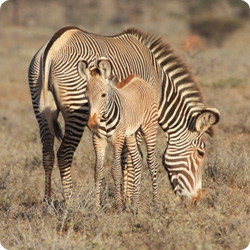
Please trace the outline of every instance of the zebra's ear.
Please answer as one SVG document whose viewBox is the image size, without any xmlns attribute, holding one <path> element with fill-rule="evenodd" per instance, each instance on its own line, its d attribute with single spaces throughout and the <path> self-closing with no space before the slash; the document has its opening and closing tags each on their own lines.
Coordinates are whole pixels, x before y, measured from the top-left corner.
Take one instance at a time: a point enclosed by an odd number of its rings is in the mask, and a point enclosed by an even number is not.
<svg viewBox="0 0 250 250">
<path fill-rule="evenodd" d="M 78 72 L 82 78 L 86 80 L 87 82 L 90 79 L 91 75 L 91 73 L 88 67 L 88 63 L 85 61 L 79 61 L 78 66 Z"/>
<path fill-rule="evenodd" d="M 97 67 L 98 67 L 101 73 L 101 76 L 106 80 L 110 79 L 110 78 L 112 75 L 112 66 L 111 62 L 107 59 L 99 59 L 97 63 Z"/>
<path fill-rule="evenodd" d="M 197 116 L 195 123 L 195 130 L 201 133 L 208 132 L 212 137 L 212 133 L 210 133 L 211 129 L 211 125 L 212 126 L 218 123 L 220 118 L 220 114 L 218 110 L 214 108 L 208 108 L 204 110 Z"/>
</svg>

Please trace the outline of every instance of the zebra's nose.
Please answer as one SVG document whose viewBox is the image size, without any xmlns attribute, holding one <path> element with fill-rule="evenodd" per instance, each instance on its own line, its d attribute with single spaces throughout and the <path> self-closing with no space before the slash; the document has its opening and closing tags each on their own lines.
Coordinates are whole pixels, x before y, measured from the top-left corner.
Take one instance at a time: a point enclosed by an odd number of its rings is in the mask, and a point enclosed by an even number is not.
<svg viewBox="0 0 250 250">
<path fill-rule="evenodd" d="M 97 131 L 99 127 L 99 125 L 97 117 L 97 113 L 94 113 L 93 115 L 89 117 L 88 124 L 89 129 L 93 132 L 97 132 Z"/>
<path fill-rule="evenodd" d="M 200 188 L 199 188 L 196 195 L 192 196 L 191 201 L 191 203 L 195 206 L 197 206 L 199 203 L 201 198 L 201 194 L 202 192 Z"/>
</svg>

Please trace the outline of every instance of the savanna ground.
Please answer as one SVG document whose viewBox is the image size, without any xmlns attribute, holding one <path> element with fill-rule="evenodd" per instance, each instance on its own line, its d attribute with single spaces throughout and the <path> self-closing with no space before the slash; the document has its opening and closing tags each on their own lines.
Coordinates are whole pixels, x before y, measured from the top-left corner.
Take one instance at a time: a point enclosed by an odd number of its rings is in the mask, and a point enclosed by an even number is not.
<svg viewBox="0 0 250 250">
<path fill-rule="evenodd" d="M 61 2 L 57 1 L 32 2 L 27 0 L 22 3 L 12 0 L 19 8 L 14 8 L 10 0 L 3 5 L 0 11 L 0 73 L 1 77 L 0 100 L 0 242 L 7 249 L 205 249 L 244 249 L 250 242 L 250 87 L 250 19 L 244 19 L 244 25 L 228 35 L 222 42 L 216 33 L 217 39 L 204 39 L 202 48 L 195 49 L 188 52 L 183 50 L 182 43 L 192 32 L 188 24 L 190 12 L 182 1 L 154 1 L 153 5 L 139 1 L 130 8 L 122 0 L 120 5 L 108 0 L 100 2 L 87 0 L 83 7 L 76 1 Z M 86 129 L 75 155 L 72 170 L 76 198 L 75 203 L 61 209 L 52 206 L 45 208 L 42 204 L 44 185 L 44 175 L 41 159 L 41 146 L 38 127 L 32 109 L 27 78 L 28 65 L 33 55 L 61 26 L 76 24 L 88 31 L 112 35 L 120 32 L 125 28 L 133 26 L 162 35 L 190 67 L 201 87 L 208 106 L 218 108 L 221 113 L 221 119 L 213 139 L 207 138 L 207 158 L 203 173 L 203 186 L 206 191 L 198 207 L 185 206 L 173 195 L 166 173 L 161 164 L 161 157 L 166 146 L 163 134 L 159 131 L 157 146 L 158 161 L 160 165 L 159 174 L 159 202 L 157 210 L 151 205 L 151 182 L 147 167 L 143 169 L 141 204 L 137 215 L 129 211 L 117 213 L 114 207 L 114 186 L 109 170 L 112 160 L 110 148 L 107 153 L 105 179 L 103 187 L 101 212 L 93 210 L 93 195 L 94 191 L 93 178 L 94 155 L 89 131 Z M 58 169 L 55 165 L 53 176 L 53 200 L 60 202 L 62 198 L 62 192 Z M 234 7 L 221 0 L 223 10 L 229 18 Z M 245 12 L 250 11 L 246 5 Z"/>
</svg>

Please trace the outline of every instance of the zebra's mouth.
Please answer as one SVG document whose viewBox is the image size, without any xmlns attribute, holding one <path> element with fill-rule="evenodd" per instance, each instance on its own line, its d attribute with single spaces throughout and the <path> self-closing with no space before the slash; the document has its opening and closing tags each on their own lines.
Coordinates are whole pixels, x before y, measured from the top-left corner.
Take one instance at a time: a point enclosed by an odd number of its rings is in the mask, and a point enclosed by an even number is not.
<svg viewBox="0 0 250 250">
<path fill-rule="evenodd" d="M 99 127 L 100 126 L 97 118 L 97 114 L 95 112 L 94 115 L 89 117 L 88 124 L 87 122 L 89 129 L 92 131 L 90 132 L 96 133 L 98 131 Z"/>
<path fill-rule="evenodd" d="M 191 201 L 191 203 L 195 206 L 197 206 L 199 204 L 201 197 L 202 192 L 201 188 L 199 188 L 196 195 L 192 196 Z"/>
</svg>

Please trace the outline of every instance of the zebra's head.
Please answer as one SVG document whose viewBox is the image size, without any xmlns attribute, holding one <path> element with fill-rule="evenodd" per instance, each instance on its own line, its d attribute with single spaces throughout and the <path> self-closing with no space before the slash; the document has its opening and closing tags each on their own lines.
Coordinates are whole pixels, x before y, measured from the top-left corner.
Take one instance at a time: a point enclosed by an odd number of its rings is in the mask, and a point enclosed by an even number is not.
<svg viewBox="0 0 250 250">
<path fill-rule="evenodd" d="M 163 164 L 168 173 L 169 179 L 175 194 L 183 197 L 187 197 L 191 202 L 198 203 L 201 197 L 202 179 L 202 172 L 205 160 L 206 153 L 205 152 L 205 141 L 204 134 L 207 133 L 211 136 L 213 136 L 213 130 L 212 126 L 218 123 L 220 116 L 219 111 L 214 108 L 208 108 L 194 113 L 187 123 L 187 129 L 182 130 L 179 128 L 170 132 L 168 136 L 168 145 L 163 158 Z"/>
<path fill-rule="evenodd" d="M 86 91 L 85 94 L 88 99 L 89 103 L 90 113 L 88 121 L 88 126 L 92 132 L 97 132 L 100 125 L 101 120 L 105 118 L 105 108 L 107 104 L 107 99 L 106 97 L 108 93 L 109 89 L 109 84 L 113 84 L 116 78 L 112 77 L 111 71 L 112 71 L 111 63 L 106 59 L 98 60 L 97 67 L 91 70 L 88 66 L 87 62 L 81 60 L 78 64 L 78 71 L 81 77 L 87 81 Z"/>
</svg>

